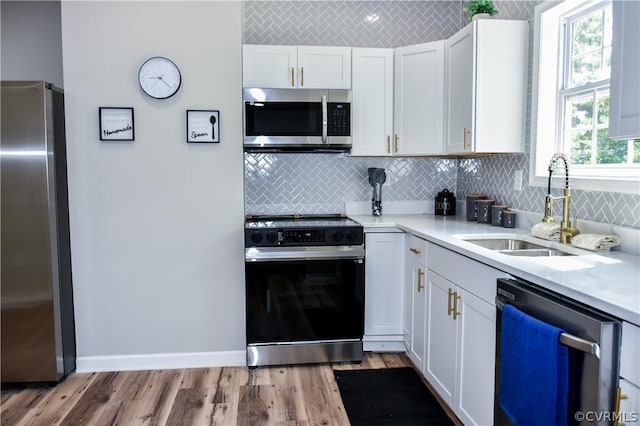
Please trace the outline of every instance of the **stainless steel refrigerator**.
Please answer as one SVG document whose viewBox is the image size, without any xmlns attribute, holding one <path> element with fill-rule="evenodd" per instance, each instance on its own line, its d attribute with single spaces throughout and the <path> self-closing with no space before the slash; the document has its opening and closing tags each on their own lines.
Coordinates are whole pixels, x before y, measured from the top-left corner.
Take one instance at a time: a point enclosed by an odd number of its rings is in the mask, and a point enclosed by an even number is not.
<svg viewBox="0 0 640 426">
<path fill-rule="evenodd" d="M 59 382 L 75 369 L 76 355 L 72 284 L 64 111 L 64 96 L 62 91 L 43 81 L 1 81 L 0 157 L 1 213 L 1 279 L 1 383 L 46 383 Z"/>
</svg>

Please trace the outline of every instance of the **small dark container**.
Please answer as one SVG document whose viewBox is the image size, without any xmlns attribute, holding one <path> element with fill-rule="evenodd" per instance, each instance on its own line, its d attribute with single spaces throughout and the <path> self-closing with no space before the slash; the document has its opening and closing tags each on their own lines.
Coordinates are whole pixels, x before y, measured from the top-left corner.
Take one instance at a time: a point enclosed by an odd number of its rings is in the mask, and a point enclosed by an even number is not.
<svg viewBox="0 0 640 426">
<path fill-rule="evenodd" d="M 485 199 L 487 194 L 479 193 L 470 193 L 466 195 L 466 216 L 468 221 L 477 221 L 478 213 L 478 205 L 477 203 L 479 199 Z"/>
<path fill-rule="evenodd" d="M 496 226 L 503 226 L 503 211 L 508 207 L 504 205 L 493 205 L 491 209 L 492 210 L 491 215 L 491 225 Z"/>
<path fill-rule="evenodd" d="M 516 224 L 516 213 L 512 211 L 508 210 L 504 210 L 503 213 L 503 226 L 506 228 L 515 228 Z"/>
<path fill-rule="evenodd" d="M 478 201 L 478 212 L 477 223 L 491 224 L 491 219 L 492 207 L 495 203 L 495 200 L 489 199 L 482 199 Z"/>
<path fill-rule="evenodd" d="M 443 189 L 442 191 L 438 193 L 435 199 L 435 215 L 452 216 L 456 214 L 456 198 L 454 194 L 447 189 Z"/>
</svg>

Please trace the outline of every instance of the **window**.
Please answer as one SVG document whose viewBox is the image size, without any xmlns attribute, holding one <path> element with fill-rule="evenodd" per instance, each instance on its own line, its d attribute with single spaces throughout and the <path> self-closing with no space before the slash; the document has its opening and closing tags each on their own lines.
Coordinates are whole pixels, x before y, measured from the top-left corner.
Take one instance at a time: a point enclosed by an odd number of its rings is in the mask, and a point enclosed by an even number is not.
<svg viewBox="0 0 640 426">
<path fill-rule="evenodd" d="M 640 140 L 613 140 L 608 137 L 609 111 L 609 82 L 611 70 L 612 10 L 611 0 L 574 1 L 568 0 L 563 2 L 546 2 L 536 6 L 535 27 L 534 73 L 531 169 L 531 183 L 535 185 L 544 183 L 535 176 L 544 177 L 547 173 L 548 162 L 554 152 L 564 152 L 570 160 L 572 186 L 587 189 L 611 190 L 611 179 L 621 181 L 618 190 L 637 192 L 637 184 L 640 171 Z"/>
</svg>

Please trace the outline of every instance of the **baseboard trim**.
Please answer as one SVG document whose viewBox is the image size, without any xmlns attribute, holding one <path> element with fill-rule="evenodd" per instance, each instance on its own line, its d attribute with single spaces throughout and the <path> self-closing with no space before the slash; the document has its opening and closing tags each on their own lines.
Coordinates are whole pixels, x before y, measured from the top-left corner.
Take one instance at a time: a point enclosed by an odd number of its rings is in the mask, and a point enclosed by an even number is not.
<svg viewBox="0 0 640 426">
<path fill-rule="evenodd" d="M 363 350 L 370 352 L 405 352 L 405 347 L 403 341 L 363 341 Z"/>
<path fill-rule="evenodd" d="M 150 370 L 195 368 L 218 367 L 246 366 L 246 351 L 237 351 L 203 352 L 191 353 L 173 353 L 133 355 L 89 356 L 78 356 L 76 362 L 76 372 L 81 373 L 96 372 L 119 371 Z"/>
</svg>

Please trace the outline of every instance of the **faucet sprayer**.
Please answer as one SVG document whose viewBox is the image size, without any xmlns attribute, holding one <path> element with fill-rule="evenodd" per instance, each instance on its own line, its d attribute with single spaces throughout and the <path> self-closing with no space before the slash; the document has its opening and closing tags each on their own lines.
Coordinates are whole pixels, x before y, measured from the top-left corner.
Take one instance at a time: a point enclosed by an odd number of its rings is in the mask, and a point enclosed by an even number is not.
<svg viewBox="0 0 640 426">
<path fill-rule="evenodd" d="M 544 216 L 542 221 L 546 223 L 552 223 L 555 221 L 553 217 L 553 200 L 558 199 L 563 199 L 563 207 L 562 220 L 560 225 L 561 231 L 560 241 L 563 243 L 569 243 L 572 237 L 580 233 L 578 229 L 571 226 L 570 218 L 570 196 L 569 173 L 569 162 L 566 156 L 562 153 L 557 153 L 552 156 L 548 166 L 549 173 L 548 182 L 548 192 L 545 201 L 545 209 Z M 563 161 L 565 170 L 565 183 L 563 196 L 555 197 L 551 196 L 551 177 L 557 166 L 558 159 Z M 578 220 L 574 219 L 574 227 Z"/>
</svg>

